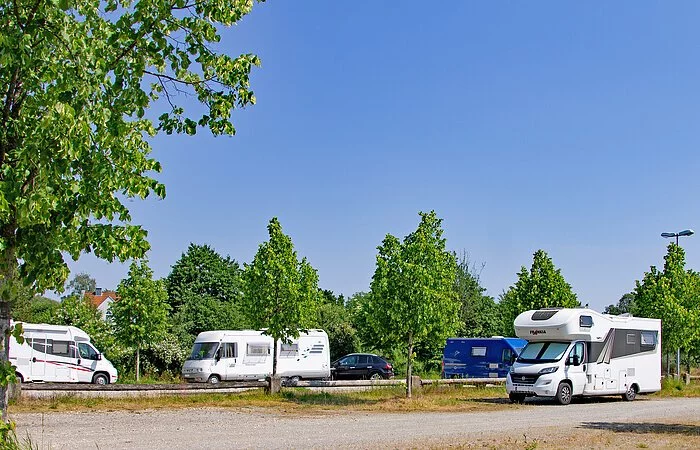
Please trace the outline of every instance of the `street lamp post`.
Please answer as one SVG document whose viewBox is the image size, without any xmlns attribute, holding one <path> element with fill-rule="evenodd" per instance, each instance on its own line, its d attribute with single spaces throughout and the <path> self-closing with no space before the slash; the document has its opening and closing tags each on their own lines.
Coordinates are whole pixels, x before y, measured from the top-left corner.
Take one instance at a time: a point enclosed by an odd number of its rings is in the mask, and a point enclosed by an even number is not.
<svg viewBox="0 0 700 450">
<path fill-rule="evenodd" d="M 684 237 L 693 235 L 694 231 L 691 229 L 687 229 L 675 233 L 671 232 L 664 232 L 660 235 L 665 238 L 674 238 L 675 236 L 676 241 L 676 245 L 679 245 L 679 237 Z M 676 360 L 677 364 L 676 368 L 677 370 L 677 379 L 680 379 L 680 349 L 677 349 L 677 356 Z M 671 370 L 667 366 L 667 371 Z M 668 364 L 668 358 L 667 361 Z"/>
</svg>

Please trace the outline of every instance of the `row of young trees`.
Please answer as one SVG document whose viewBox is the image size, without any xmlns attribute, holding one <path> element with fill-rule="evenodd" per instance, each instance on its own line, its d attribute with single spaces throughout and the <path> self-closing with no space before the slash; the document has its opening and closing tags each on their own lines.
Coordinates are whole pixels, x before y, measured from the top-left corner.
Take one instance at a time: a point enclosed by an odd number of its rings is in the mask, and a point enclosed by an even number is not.
<svg viewBox="0 0 700 450">
<path fill-rule="evenodd" d="M 84 274 L 77 275 L 68 286 L 72 294 L 60 304 L 44 298 L 25 295 L 14 307 L 17 319 L 75 325 L 88 331 L 100 347 L 127 372 L 133 367 L 138 379 L 141 359 L 149 374 L 177 373 L 197 334 L 202 331 L 218 329 L 266 328 L 276 341 L 288 339 L 309 328 L 323 328 L 329 335 L 333 359 L 354 351 L 376 351 L 392 357 L 410 378 L 415 366 L 423 373 L 438 370 L 444 340 L 450 336 L 476 337 L 497 335 L 514 336 L 513 320 L 521 311 L 546 307 L 576 307 L 581 305 L 572 289 L 545 251 L 537 250 L 529 268 L 522 266 L 515 284 L 495 299 L 487 294 L 478 277 L 482 268 L 470 262 L 467 252 L 457 254 L 447 249 L 440 220 L 434 212 L 421 213 L 418 229 L 401 239 L 388 234 L 378 248 L 375 272 L 368 292 L 359 292 L 348 298 L 319 288 L 317 272 L 306 259 L 297 257 L 291 238 L 284 234 L 280 222 L 274 217 L 268 225 L 269 240 L 261 244 L 252 262 L 242 265 L 228 256 L 223 257 L 208 245 L 191 244 L 164 280 L 154 280 L 146 261 L 134 262 L 117 289 L 119 300 L 112 305 L 111 323 L 102 320 L 99 311 L 81 296 L 83 291 L 95 289 L 94 280 Z M 680 348 L 688 358 L 695 357 L 700 315 L 700 274 L 684 268 L 684 253 L 680 247 L 670 244 L 663 272 L 653 267 L 637 284 L 635 291 L 622 297 L 618 304 L 607 306 L 605 313 L 626 313 L 663 319 L 664 351 Z"/>
<path fill-rule="evenodd" d="M 250 264 L 241 265 L 229 257 L 223 257 L 209 246 L 191 244 L 164 280 L 154 280 L 146 261 L 135 261 L 117 289 L 119 300 L 112 305 L 110 323 L 102 321 L 100 314 L 81 294 L 95 289 L 95 281 L 85 274 L 79 274 L 67 285 L 71 295 L 60 304 L 40 297 L 14 305 L 15 317 L 22 320 L 75 325 L 86 330 L 122 371 L 132 366 L 138 380 L 141 358 L 149 373 L 177 373 L 198 332 L 215 329 L 266 328 L 275 340 L 286 340 L 307 328 L 321 328 L 328 331 L 333 359 L 357 350 L 371 350 L 389 355 L 411 375 L 416 360 L 421 371 L 438 370 L 443 345 L 447 336 L 468 336 L 513 335 L 512 320 L 522 310 L 546 306 L 574 306 L 578 304 L 570 288 L 545 252 L 537 251 L 530 270 L 523 267 L 515 284 L 498 301 L 487 295 L 479 280 L 480 269 L 470 262 L 466 252 L 459 255 L 447 250 L 440 220 L 434 212 L 421 213 L 418 228 L 403 239 L 388 235 L 378 248 L 375 273 L 368 292 L 360 292 L 347 299 L 330 291 L 319 289 L 317 273 L 306 260 L 297 256 L 291 238 L 284 234 L 278 219 L 272 219 L 268 226 L 269 240 L 263 243 Z"/>
</svg>

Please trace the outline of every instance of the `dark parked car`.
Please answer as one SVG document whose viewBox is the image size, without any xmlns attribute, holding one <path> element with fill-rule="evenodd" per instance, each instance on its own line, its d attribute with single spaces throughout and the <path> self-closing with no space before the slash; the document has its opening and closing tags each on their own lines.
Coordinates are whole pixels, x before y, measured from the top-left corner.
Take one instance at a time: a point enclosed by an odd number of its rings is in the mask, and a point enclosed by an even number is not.
<svg viewBox="0 0 700 450">
<path fill-rule="evenodd" d="M 394 377 L 393 366 L 384 359 L 374 354 L 354 353 L 342 357 L 331 364 L 331 377 L 334 379 L 386 379 Z"/>
</svg>

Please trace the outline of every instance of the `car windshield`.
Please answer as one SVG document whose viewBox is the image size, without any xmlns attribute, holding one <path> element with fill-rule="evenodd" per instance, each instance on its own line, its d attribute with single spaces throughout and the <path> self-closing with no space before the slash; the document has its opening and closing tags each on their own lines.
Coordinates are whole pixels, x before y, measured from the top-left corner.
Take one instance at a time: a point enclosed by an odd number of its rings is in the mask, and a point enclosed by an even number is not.
<svg viewBox="0 0 700 450">
<path fill-rule="evenodd" d="M 561 359 L 570 344 L 569 342 L 529 342 L 520 354 L 517 360 L 518 362 L 533 363 L 544 363 L 555 362 Z"/>
<path fill-rule="evenodd" d="M 218 347 L 218 343 L 214 342 L 198 342 L 194 344 L 191 354 L 188 359 L 192 360 L 213 359 L 215 355 L 216 351 Z"/>
</svg>

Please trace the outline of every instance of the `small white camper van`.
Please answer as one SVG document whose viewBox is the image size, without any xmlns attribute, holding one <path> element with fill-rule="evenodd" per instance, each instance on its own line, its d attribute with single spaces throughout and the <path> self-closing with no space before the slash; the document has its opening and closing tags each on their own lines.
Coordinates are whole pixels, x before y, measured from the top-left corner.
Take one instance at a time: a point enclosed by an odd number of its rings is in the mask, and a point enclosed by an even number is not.
<svg viewBox="0 0 700 450">
<path fill-rule="evenodd" d="M 512 366 L 506 380 L 506 389 L 512 402 L 522 402 L 526 396 L 555 397 L 560 404 L 569 404 L 573 396 L 621 395 L 625 400 L 632 401 L 638 393 L 649 393 L 661 390 L 661 321 L 657 319 L 638 318 L 627 315 L 614 316 L 601 314 L 589 309 L 562 309 L 527 310 L 516 317 L 514 324 L 516 335 L 529 341 Z"/>
<path fill-rule="evenodd" d="M 40 324 L 22 323 L 24 343 L 20 344 L 11 336 L 9 354 L 10 361 L 16 368 L 16 374 L 21 382 L 41 381 L 46 382 L 82 382 L 99 384 L 103 385 L 116 382 L 118 377 L 117 371 L 111 363 L 100 354 L 90 342 L 90 337 L 83 331 L 77 327 Z"/>
<path fill-rule="evenodd" d="M 229 331 L 228 330 L 202 332 L 197 336 L 190 356 L 183 365 L 182 374 L 185 380 L 192 382 L 207 382 L 215 384 L 223 380 L 256 380 L 263 379 L 272 373 L 273 356 L 272 351 L 273 339 L 260 331 L 250 330 Z M 302 379 L 315 379 L 328 378 L 330 374 L 330 354 L 328 337 L 324 330 L 309 330 L 308 333 L 301 333 L 298 339 L 293 339 L 290 344 L 282 344 L 278 342 L 278 356 L 277 373 L 284 379 L 295 381 Z"/>
</svg>

